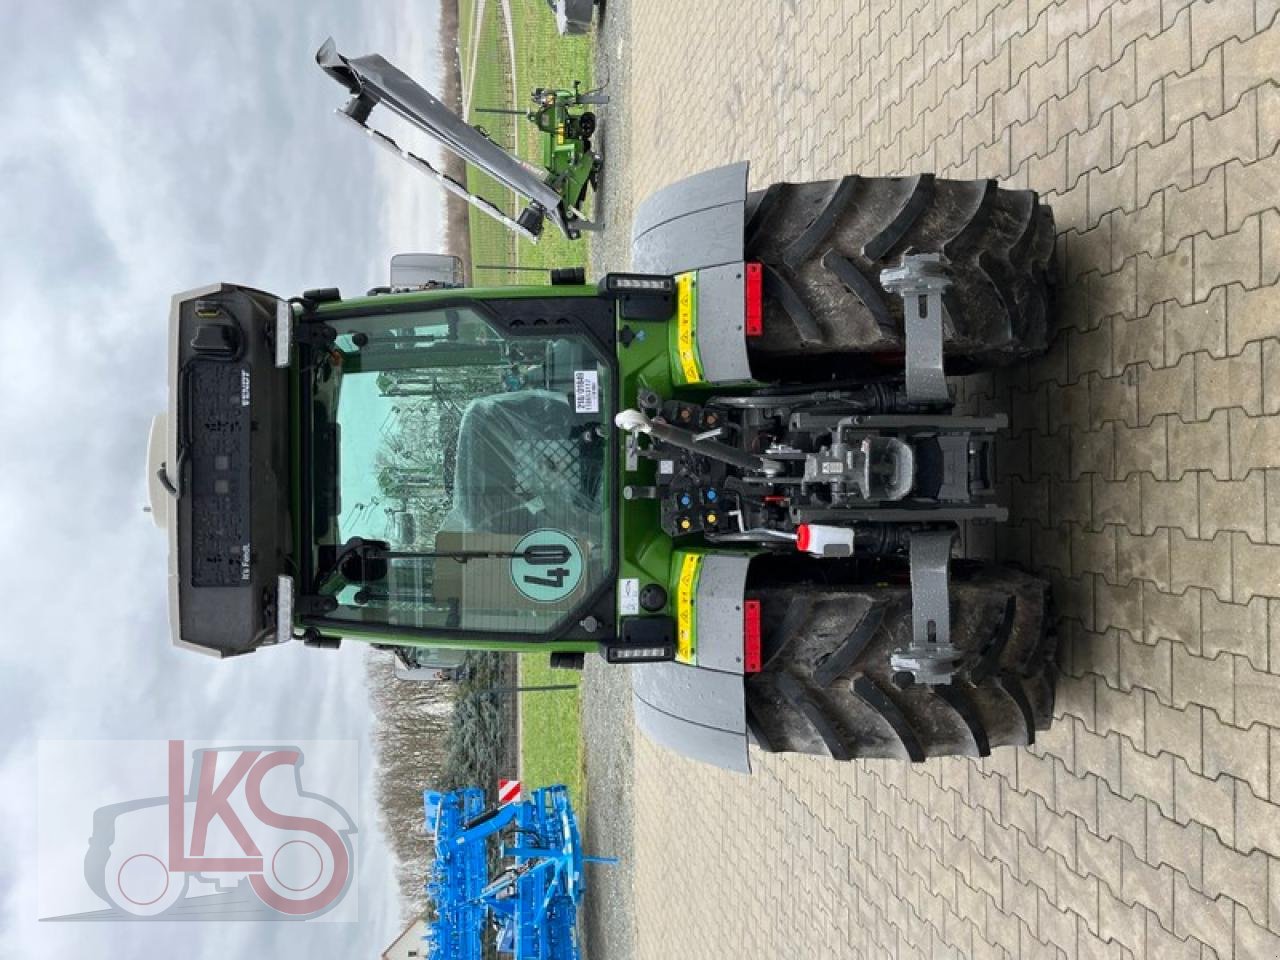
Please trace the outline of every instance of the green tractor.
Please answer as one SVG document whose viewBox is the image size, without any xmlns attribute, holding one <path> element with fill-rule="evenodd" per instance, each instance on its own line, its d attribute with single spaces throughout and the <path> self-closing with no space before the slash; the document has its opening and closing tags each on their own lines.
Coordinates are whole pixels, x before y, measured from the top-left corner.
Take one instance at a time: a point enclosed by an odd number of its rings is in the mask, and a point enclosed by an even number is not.
<svg viewBox="0 0 1280 960">
<path fill-rule="evenodd" d="M 526 111 L 497 108 L 478 108 L 479 113 L 516 115 L 525 117 L 541 134 L 543 166 L 550 176 L 548 183 L 562 195 L 575 198 L 573 206 L 581 210 L 585 203 L 588 187 L 598 190 L 598 178 L 604 159 L 592 149 L 591 139 L 597 128 L 597 115 L 587 107 L 608 104 L 609 96 L 595 92 L 581 93 L 579 81 L 575 80 L 572 90 L 538 87 L 531 94 L 533 109 Z"/>
<path fill-rule="evenodd" d="M 635 722 L 647 736 L 683 754 L 737 771 L 749 770 L 751 743 L 764 750 L 917 760 L 1029 743 L 1053 718 L 1056 643 L 1048 583 L 1020 570 L 955 557 L 958 536 L 1007 518 L 999 502 L 1002 416 L 958 414 L 946 376 L 1024 360 L 1047 347 L 1054 218 L 1033 192 L 930 176 L 845 178 L 749 189 L 748 164 L 736 163 L 675 182 L 639 205 L 633 226 L 632 270 L 585 284 L 579 270 L 553 273 L 551 286 L 417 289 L 347 298 L 328 288 L 286 298 L 226 283 L 175 295 L 170 316 L 170 409 L 153 425 L 150 463 L 152 510 L 170 539 L 170 616 L 176 644 L 225 657 L 293 641 L 322 649 L 353 641 L 405 648 L 510 650 L 576 668 L 589 653 L 631 671 Z"/>
</svg>

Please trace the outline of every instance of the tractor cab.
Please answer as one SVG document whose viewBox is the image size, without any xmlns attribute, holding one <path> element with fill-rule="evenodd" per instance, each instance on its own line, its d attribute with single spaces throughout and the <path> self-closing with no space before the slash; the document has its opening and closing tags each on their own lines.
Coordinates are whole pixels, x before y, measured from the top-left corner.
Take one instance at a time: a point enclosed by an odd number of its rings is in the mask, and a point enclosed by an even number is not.
<svg viewBox="0 0 1280 960">
<path fill-rule="evenodd" d="M 347 635 L 447 646 L 515 646 L 544 639 L 580 641 L 576 649 L 594 648 L 591 634 L 612 620 L 613 513 L 610 504 L 614 375 L 610 306 L 592 296 L 545 296 L 549 288 L 506 289 L 497 296 L 444 288 L 342 301 L 334 291 L 317 291 L 289 303 L 226 285 L 175 298 L 171 409 L 153 429 L 153 513 L 170 531 L 174 640 L 227 656 L 297 636 L 324 647 Z"/>
</svg>

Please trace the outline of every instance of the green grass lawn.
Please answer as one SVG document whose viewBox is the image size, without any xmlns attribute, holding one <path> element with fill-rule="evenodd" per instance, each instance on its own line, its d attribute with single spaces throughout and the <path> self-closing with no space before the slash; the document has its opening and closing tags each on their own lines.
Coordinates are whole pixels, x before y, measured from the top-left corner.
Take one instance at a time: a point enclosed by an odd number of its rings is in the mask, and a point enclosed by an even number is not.
<svg viewBox="0 0 1280 960">
<path fill-rule="evenodd" d="M 522 118 L 474 112 L 479 107 L 527 108 L 531 90 L 538 85 L 570 88 L 577 78 L 588 91 L 593 83 L 593 37 L 562 38 L 556 33 L 554 19 L 544 0 L 509 0 L 513 24 L 504 23 L 501 0 L 485 0 L 483 18 L 475 30 L 472 23 L 477 0 L 459 0 L 462 87 L 467 85 L 473 48 L 478 56 L 467 121 L 484 126 L 495 141 L 509 148 L 515 141 L 515 124 L 520 124 L 519 156 L 540 164 L 542 147 L 535 127 Z M 522 770 L 526 788 L 554 783 L 567 783 L 576 804 L 584 803 L 579 690 L 527 694 L 521 698 Z M 554 266 L 585 266 L 588 240 L 569 241 L 549 226 L 536 245 L 517 237 L 495 220 L 472 208 L 469 219 L 474 284 L 478 286 L 547 283 L 547 275 L 475 268 L 476 264 L 548 268 Z M 578 684 L 580 673 L 550 669 L 545 654 L 521 656 L 521 685 Z M 522 208 L 512 193 L 469 166 L 468 186 L 514 218 Z M 510 57 L 506 36 L 510 28 L 516 38 L 515 78 L 510 77 Z M 599 113 L 602 125 L 611 122 L 608 106 Z"/>
<path fill-rule="evenodd" d="M 527 108 L 530 90 L 539 85 L 570 88 L 574 79 L 583 80 L 583 90 L 591 89 L 593 72 L 593 40 L 590 36 L 562 38 L 555 31 L 554 18 L 543 0 L 509 0 L 514 25 L 505 25 L 500 0 L 485 0 L 484 14 L 478 30 L 471 29 L 476 0 L 460 0 L 460 40 L 462 80 L 465 89 L 474 46 L 478 57 L 468 122 L 483 126 L 498 143 L 508 147 L 514 142 L 514 123 L 520 123 L 519 155 L 535 164 L 541 161 L 541 147 L 535 127 L 519 117 L 475 113 L 475 107 Z M 586 265 L 588 239 L 569 241 L 550 226 L 535 245 L 517 237 L 495 220 L 472 208 L 469 215 L 473 269 L 477 264 L 544 268 Z M 468 189 L 483 195 L 514 219 L 521 208 L 513 194 L 469 166 Z M 481 286 L 539 283 L 547 282 L 545 274 L 485 269 L 473 270 L 474 283 Z M 516 76 L 511 79 L 507 30 L 513 28 L 516 39 Z M 609 123 L 608 106 L 601 113 L 601 124 Z"/>
<path fill-rule="evenodd" d="M 567 784 L 576 805 L 583 803 L 583 761 L 580 730 L 580 689 L 523 694 L 521 698 L 522 780 L 526 790 L 559 782 Z M 524 686 L 579 683 L 580 672 L 550 669 L 545 654 L 527 654 L 520 658 L 520 684 Z"/>
</svg>

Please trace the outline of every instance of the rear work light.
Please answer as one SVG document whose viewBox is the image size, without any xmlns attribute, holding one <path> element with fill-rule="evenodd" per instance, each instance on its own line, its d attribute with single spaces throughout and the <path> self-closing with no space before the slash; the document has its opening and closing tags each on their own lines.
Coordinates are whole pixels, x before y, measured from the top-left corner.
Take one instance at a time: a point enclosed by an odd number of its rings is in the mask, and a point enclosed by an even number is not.
<svg viewBox="0 0 1280 960">
<path fill-rule="evenodd" d="M 670 275 L 611 273 L 605 276 L 602 283 L 604 293 L 638 292 L 646 292 L 662 294 L 673 294 L 675 289 L 675 281 Z"/>
<path fill-rule="evenodd" d="M 607 662 L 613 664 L 659 662 L 674 660 L 675 646 L 673 642 L 669 642 L 641 645 L 612 642 L 601 643 L 601 650 Z"/>
</svg>

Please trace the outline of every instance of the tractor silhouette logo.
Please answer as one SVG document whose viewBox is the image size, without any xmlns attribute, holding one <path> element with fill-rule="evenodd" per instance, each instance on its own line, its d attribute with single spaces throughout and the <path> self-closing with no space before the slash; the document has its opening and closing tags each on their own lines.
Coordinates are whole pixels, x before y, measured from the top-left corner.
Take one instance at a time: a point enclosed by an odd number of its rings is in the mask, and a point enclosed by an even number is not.
<svg viewBox="0 0 1280 960">
<path fill-rule="evenodd" d="M 355 826 L 346 811 L 332 800 L 303 790 L 303 752 L 297 747 L 238 746 L 192 750 L 189 778 L 185 774 L 185 741 L 168 741 L 168 795 L 102 806 L 94 811 L 92 833 L 84 860 L 84 880 L 109 909 L 74 919 L 253 920 L 315 918 L 332 909 L 347 894 L 353 876 Z"/>
</svg>

